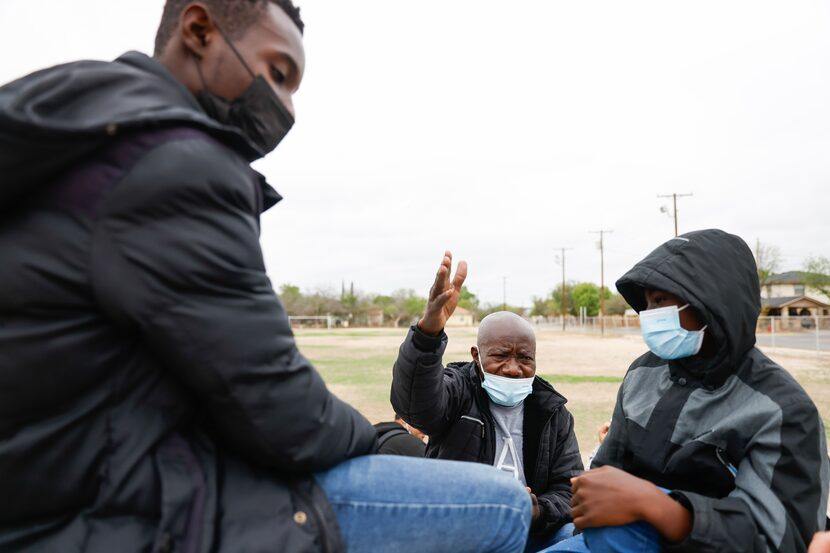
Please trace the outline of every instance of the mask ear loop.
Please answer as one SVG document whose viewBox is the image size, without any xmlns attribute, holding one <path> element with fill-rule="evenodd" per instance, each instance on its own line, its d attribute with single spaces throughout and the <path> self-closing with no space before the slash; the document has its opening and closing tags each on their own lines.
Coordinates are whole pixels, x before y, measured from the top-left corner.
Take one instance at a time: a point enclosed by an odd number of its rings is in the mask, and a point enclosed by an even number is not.
<svg viewBox="0 0 830 553">
<path fill-rule="evenodd" d="M 194 63 L 198 74 L 202 83 L 203 87 L 210 92 L 210 90 L 205 79 L 198 59 L 195 53 L 192 57 Z"/>
<path fill-rule="evenodd" d="M 688 303 L 678 309 L 678 312 L 682 311 L 690 306 L 690 304 Z M 703 332 L 704 331 L 708 328 L 708 324 L 706 325 L 704 325 L 699 331 L 699 332 Z"/>
<path fill-rule="evenodd" d="M 219 25 L 217 23 L 216 27 L 220 34 L 231 49 L 240 62 L 252 78 L 256 78 L 256 76 L 245 61 L 233 43 L 228 37 Z"/>
</svg>

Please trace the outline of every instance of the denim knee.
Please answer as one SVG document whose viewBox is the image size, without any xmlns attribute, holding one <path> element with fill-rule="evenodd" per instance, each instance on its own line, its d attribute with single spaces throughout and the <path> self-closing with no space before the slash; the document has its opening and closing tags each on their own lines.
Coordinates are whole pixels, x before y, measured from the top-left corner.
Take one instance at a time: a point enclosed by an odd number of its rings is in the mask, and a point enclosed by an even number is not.
<svg viewBox="0 0 830 553">
<path fill-rule="evenodd" d="M 660 553 L 662 549 L 662 541 L 658 532 L 649 524 L 642 522 L 638 522 L 625 525 L 584 529 L 584 541 L 592 553 Z"/>
<path fill-rule="evenodd" d="M 504 488 L 499 490 L 498 496 L 508 503 L 508 505 L 521 513 L 528 529 L 532 514 L 532 502 L 526 488 L 521 483 L 514 479 L 500 478 L 500 485 Z"/>
</svg>

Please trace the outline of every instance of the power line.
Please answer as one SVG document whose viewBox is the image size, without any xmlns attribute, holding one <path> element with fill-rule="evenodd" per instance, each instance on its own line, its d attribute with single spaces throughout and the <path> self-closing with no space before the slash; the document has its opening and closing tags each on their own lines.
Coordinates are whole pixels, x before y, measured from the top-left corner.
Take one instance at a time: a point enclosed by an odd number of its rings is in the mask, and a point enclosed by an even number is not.
<svg viewBox="0 0 830 553">
<path fill-rule="evenodd" d="M 590 234 L 600 234 L 600 240 L 599 247 L 601 254 L 601 276 L 600 299 L 600 311 L 599 315 L 601 328 L 601 333 L 604 337 L 605 329 L 604 314 L 605 298 L 604 289 L 605 291 L 604 280 L 604 235 L 612 233 L 614 230 L 600 230 L 598 231 L 591 231 Z"/>
<path fill-rule="evenodd" d="M 690 197 L 694 195 L 691 193 L 685 193 L 681 194 L 673 193 L 669 195 L 658 195 L 657 198 L 672 198 L 673 202 L 673 214 L 675 230 L 675 237 L 679 236 L 678 227 L 678 220 L 677 197 Z"/>
</svg>

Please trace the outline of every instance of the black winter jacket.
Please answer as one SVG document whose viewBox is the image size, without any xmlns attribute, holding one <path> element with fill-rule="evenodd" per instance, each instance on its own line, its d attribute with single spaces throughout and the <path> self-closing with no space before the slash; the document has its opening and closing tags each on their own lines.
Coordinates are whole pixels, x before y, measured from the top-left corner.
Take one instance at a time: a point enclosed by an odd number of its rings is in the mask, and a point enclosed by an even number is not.
<svg viewBox="0 0 830 553">
<path fill-rule="evenodd" d="M 79 62 L 42 71 L 0 88 L 0 450 L 0 551 L 59 553 L 342 551 L 334 512 L 310 474 L 371 450 L 377 434 L 364 417 L 329 393 L 317 372 L 296 348 L 288 319 L 267 278 L 258 241 L 260 212 L 278 197 L 248 165 L 257 152 L 235 129 L 218 125 L 204 114 L 190 93 L 157 62 L 139 53 L 128 53 L 114 62 Z"/>
<path fill-rule="evenodd" d="M 435 338 L 429 337 L 413 327 L 402 344 L 394 367 L 391 400 L 394 409 L 410 424 L 429 435 L 426 457 L 483 463 L 493 465 L 495 460 L 495 424 L 489 408 L 490 400 L 483 388 L 474 362 L 449 364 L 445 369 L 442 365 L 442 357 L 447 345 L 446 333 Z M 575 434 L 572 416 L 565 407 L 566 399 L 541 378 L 535 377 L 533 391 L 524 401 L 523 454 L 526 483 L 538 497 L 542 516 L 532 531 L 547 534 L 570 520 L 571 478 L 582 472 L 583 467 Z"/>
<path fill-rule="evenodd" d="M 687 539 L 669 549 L 690 552 L 804 553 L 814 532 L 824 528 L 828 488 L 828 462 L 824 429 L 815 405 L 790 374 L 755 348 L 755 327 L 761 306 L 755 263 L 751 251 L 740 238 L 715 229 L 685 234 L 660 246 L 621 278 L 616 285 L 626 301 L 638 311 L 645 309 L 644 288 L 667 291 L 690 303 L 705 318 L 708 333 L 717 342 L 717 354 L 709 360 L 699 356 L 668 362 L 649 352 L 632 363 L 619 392 L 610 431 L 594 459 L 593 466 L 612 465 L 671 490 L 694 514 L 693 528 Z"/>
</svg>

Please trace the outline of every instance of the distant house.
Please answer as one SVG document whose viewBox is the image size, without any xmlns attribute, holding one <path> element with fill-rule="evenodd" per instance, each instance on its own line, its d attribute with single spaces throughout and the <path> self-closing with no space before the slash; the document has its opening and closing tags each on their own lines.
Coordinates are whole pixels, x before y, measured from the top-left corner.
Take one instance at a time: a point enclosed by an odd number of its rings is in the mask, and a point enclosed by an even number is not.
<svg viewBox="0 0 830 553">
<path fill-rule="evenodd" d="M 830 298 L 815 289 L 808 287 L 805 283 L 805 273 L 800 271 L 792 271 L 773 275 L 767 279 L 761 290 L 762 305 L 767 316 L 796 317 L 830 316 Z"/>
<path fill-rule="evenodd" d="M 474 315 L 471 311 L 461 307 L 457 307 L 452 316 L 448 320 L 446 326 L 451 326 L 455 327 L 464 326 L 474 326 Z"/>
<path fill-rule="evenodd" d="M 379 307 L 368 308 L 367 316 L 368 320 L 368 326 L 382 326 L 384 323 L 384 312 L 383 308 Z"/>
</svg>

